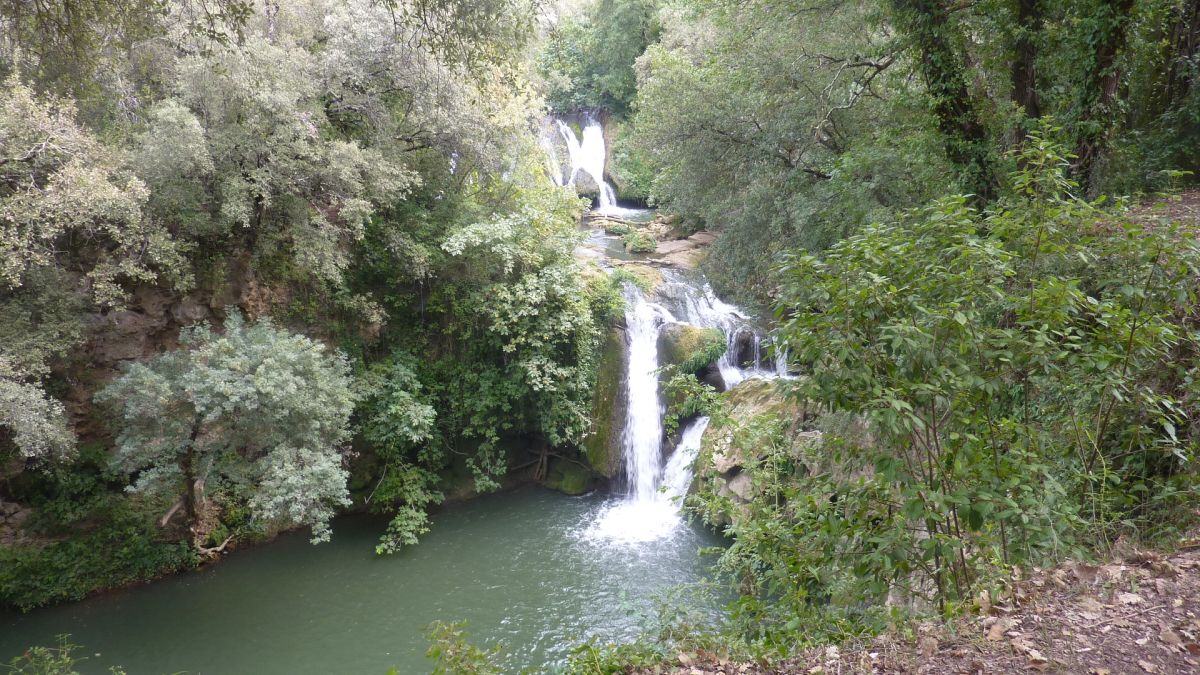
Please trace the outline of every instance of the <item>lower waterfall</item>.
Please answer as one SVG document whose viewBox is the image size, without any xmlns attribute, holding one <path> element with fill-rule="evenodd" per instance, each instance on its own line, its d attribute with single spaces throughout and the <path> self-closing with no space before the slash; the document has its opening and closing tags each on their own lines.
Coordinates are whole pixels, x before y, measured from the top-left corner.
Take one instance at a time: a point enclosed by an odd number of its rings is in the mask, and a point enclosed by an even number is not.
<svg viewBox="0 0 1200 675">
<path fill-rule="evenodd" d="M 624 497 L 603 507 L 583 532 L 587 538 L 629 543 L 654 541 L 669 536 L 684 524 L 679 508 L 691 485 L 693 468 L 709 418 L 697 417 L 682 428 L 675 448 L 664 462 L 664 422 L 665 406 L 660 392 L 658 342 L 663 326 L 673 322 L 720 329 L 725 332 L 732 350 L 747 330 L 755 341 L 758 335 L 735 307 L 717 299 L 707 284 L 690 282 L 679 275 L 664 275 L 666 302 L 654 302 L 633 284 L 626 283 L 624 290 L 628 366 L 625 374 L 626 414 L 621 443 L 625 467 L 626 489 Z M 757 356 L 743 369 L 736 356 L 723 357 L 717 366 L 729 387 L 749 377 L 775 377 L 775 369 L 763 368 Z"/>
</svg>

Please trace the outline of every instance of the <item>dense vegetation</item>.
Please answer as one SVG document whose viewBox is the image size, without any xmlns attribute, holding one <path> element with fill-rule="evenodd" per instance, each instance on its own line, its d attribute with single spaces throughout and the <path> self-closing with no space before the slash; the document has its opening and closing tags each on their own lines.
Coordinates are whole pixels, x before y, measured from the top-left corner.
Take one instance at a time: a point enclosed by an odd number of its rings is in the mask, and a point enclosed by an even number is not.
<svg viewBox="0 0 1200 675">
<path fill-rule="evenodd" d="M 645 644 L 611 650 L 590 646 L 578 656 L 593 671 L 672 658 L 679 646 L 785 656 L 800 643 L 878 628 L 899 611 L 966 611 L 1018 567 L 1101 553 L 1118 541 L 1167 542 L 1194 523 L 1187 505 L 1195 499 L 1196 222 L 1173 222 L 1171 208 L 1138 206 L 1191 181 L 1200 152 L 1200 5 L 1185 1 L 968 2 L 869 0 L 826 3 L 669 0 L 658 4 L 657 37 L 633 63 L 638 91 L 628 102 L 614 98 L 599 73 L 618 72 L 599 59 L 585 76 L 569 56 L 587 53 L 621 3 L 604 3 L 560 33 L 548 51 L 575 89 L 556 93 L 558 105 L 599 106 L 624 119 L 614 173 L 629 165 L 648 180 L 648 197 L 689 224 L 721 231 L 705 270 L 724 291 L 777 313 L 777 338 L 799 376 L 787 389 L 795 406 L 740 419 L 723 398 L 686 375 L 668 372 L 669 423 L 703 410 L 732 435 L 733 454 L 749 457 L 750 497 L 732 495 L 719 477 L 699 483 L 693 512 L 734 537 L 720 567 L 743 594 L 726 624 L 705 629 L 669 621 Z"/>
<path fill-rule="evenodd" d="M 30 506 L 29 538 L 0 547 L 0 603 L 27 608 L 195 565 L 228 545 L 305 524 L 319 540 L 335 510 L 353 506 L 389 515 L 377 551 L 393 553 L 428 531 L 427 510 L 448 495 L 496 488 L 519 467 L 544 480 L 551 464 L 579 458 L 602 335 L 620 309 L 619 276 L 587 275 L 573 255 L 582 201 L 548 181 L 535 135 L 545 111 L 601 117 L 613 142 L 609 170 L 622 199 L 650 202 L 678 217 L 680 230 L 719 232 L 704 271 L 724 293 L 774 313 L 792 373 L 780 407 L 746 420 L 696 375 L 727 347 L 714 338 L 699 357 L 664 367 L 670 429 L 703 412 L 747 461 L 750 488 L 739 501 L 704 474 L 687 502 L 692 514 L 731 536 L 717 569 L 740 597 L 716 624 L 681 611 L 632 646 L 580 645 L 570 667 L 584 673 L 659 663 L 688 646 L 767 659 L 785 657 L 806 642 L 871 632 L 910 613 L 967 612 L 1020 568 L 1103 553 L 1118 540 L 1165 545 L 1195 523 L 1197 424 L 1197 221 L 1175 219 L 1174 196 L 1200 166 L 1200 4 L 1193 0 L 597 0 L 551 11 L 529 0 L 306 0 L 290 3 L 219 0 L 91 1 L 0 6 L 0 498 Z M 468 646 L 461 625 L 435 625 L 432 652 L 446 672 L 492 672 L 493 652 Z M 631 230 L 627 247 L 645 250 L 656 243 Z"/>
<path fill-rule="evenodd" d="M 544 477 L 548 453 L 571 457 L 586 428 L 593 352 L 616 295 L 606 278 L 586 282 L 571 255 L 580 202 L 545 178 L 534 132 L 543 113 L 527 49 L 537 29 L 535 9 L 519 0 L 488 3 L 272 2 L 6 3 L 0 9 L 0 255 L 0 421 L 1 497 L 33 508 L 26 537 L 3 549 L 0 602 L 27 607 L 179 568 L 234 543 L 299 524 L 312 525 L 318 540 L 334 511 L 355 504 L 395 516 L 379 551 L 393 551 L 425 530 L 425 509 L 468 480 L 480 491 L 498 486 L 513 465 L 538 460 Z M 83 542 L 119 540 L 133 553 L 102 564 L 76 550 Z"/>
</svg>

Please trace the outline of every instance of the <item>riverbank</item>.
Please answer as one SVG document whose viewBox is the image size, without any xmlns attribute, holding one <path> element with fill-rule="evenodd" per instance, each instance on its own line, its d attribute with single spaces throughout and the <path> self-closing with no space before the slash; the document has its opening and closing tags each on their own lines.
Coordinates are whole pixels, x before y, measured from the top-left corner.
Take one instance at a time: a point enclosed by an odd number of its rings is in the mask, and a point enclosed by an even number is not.
<svg viewBox="0 0 1200 675">
<path fill-rule="evenodd" d="M 904 624 L 869 641 L 813 647 L 784 662 L 768 666 L 731 660 L 712 653 L 681 653 L 663 669 L 644 669 L 633 672 L 690 675 L 856 673 L 950 674 L 1060 672 L 1106 675 L 1118 673 L 1182 673 L 1200 670 L 1200 540 L 1186 540 L 1174 554 L 1135 550 L 1102 564 L 1069 562 L 1049 570 L 1035 570 L 1026 577 L 1010 579 L 1006 589 L 994 602 L 981 596 L 971 615 L 955 621 Z"/>
</svg>

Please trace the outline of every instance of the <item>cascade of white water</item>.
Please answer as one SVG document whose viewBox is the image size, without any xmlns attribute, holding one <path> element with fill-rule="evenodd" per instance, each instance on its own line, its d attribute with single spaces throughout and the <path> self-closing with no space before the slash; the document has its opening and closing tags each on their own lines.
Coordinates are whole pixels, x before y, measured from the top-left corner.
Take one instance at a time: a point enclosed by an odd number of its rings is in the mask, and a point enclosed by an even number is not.
<svg viewBox="0 0 1200 675">
<path fill-rule="evenodd" d="M 614 187 L 605 178 L 606 148 L 602 125 L 590 114 L 585 117 L 581 136 L 577 137 L 571 127 L 561 119 L 554 119 L 554 127 L 567 151 L 566 164 L 568 171 L 563 171 L 564 164 L 556 148 L 556 143 L 548 130 L 544 130 L 541 143 L 548 156 L 555 182 L 561 186 L 574 186 L 581 172 L 590 176 L 597 186 L 599 203 L 596 211 L 602 214 L 623 217 L 632 217 L 643 213 L 636 209 L 625 209 L 618 205 Z"/>
<path fill-rule="evenodd" d="M 654 303 L 630 283 L 625 288 L 628 365 L 624 387 L 628 402 L 622 440 L 628 487 L 626 498 L 605 507 L 586 531 L 589 538 L 626 542 L 647 542 L 667 536 L 681 525 L 678 499 L 686 494 L 692 479 L 692 470 L 708 420 L 705 416 L 694 420 L 683 429 L 674 453 L 663 463 L 664 407 L 659 389 L 658 342 L 664 324 L 681 323 L 723 330 L 730 344 L 727 352 L 717 364 L 727 388 L 750 377 L 771 378 L 786 374 L 786 358 L 778 354 L 775 363 L 763 363 L 761 337 L 739 309 L 719 299 L 706 283 L 696 283 L 668 270 L 663 272 L 663 281 L 656 292 L 665 304 Z M 744 369 L 737 360 L 743 344 L 747 344 L 754 362 Z"/>
<path fill-rule="evenodd" d="M 659 394 L 657 342 L 662 324 L 674 319 L 665 309 L 648 301 L 641 291 L 631 284 L 625 286 L 626 316 L 626 328 L 628 339 L 628 370 L 626 374 L 627 412 L 622 442 L 631 499 L 643 501 L 653 499 L 660 481 L 663 426 L 663 405 Z"/>
<path fill-rule="evenodd" d="M 700 450 L 702 437 L 709 424 L 710 418 L 705 416 L 696 419 L 687 425 L 682 431 L 678 445 L 668 461 L 664 471 L 663 484 L 666 488 L 665 493 L 667 497 L 676 501 L 686 496 L 691 484 L 693 473 L 693 466 Z"/>
<path fill-rule="evenodd" d="M 681 319 L 688 324 L 721 330 L 727 336 L 727 350 L 717 363 L 717 367 L 726 388 L 730 388 L 750 377 L 775 378 L 781 373 L 778 361 L 767 367 L 763 360 L 761 335 L 740 309 L 719 299 L 707 283 L 697 284 L 671 272 L 664 272 L 664 292 L 670 296 Z M 740 361 L 742 345 L 747 342 L 750 346 L 750 365 L 744 368 Z"/>
<path fill-rule="evenodd" d="M 579 163 L 580 169 L 590 174 L 598 185 L 599 195 L 599 212 L 604 213 L 611 212 L 616 206 L 615 190 L 605 181 L 604 173 L 606 150 L 602 127 L 598 122 L 589 117 L 583 129 L 580 151 Z"/>
</svg>

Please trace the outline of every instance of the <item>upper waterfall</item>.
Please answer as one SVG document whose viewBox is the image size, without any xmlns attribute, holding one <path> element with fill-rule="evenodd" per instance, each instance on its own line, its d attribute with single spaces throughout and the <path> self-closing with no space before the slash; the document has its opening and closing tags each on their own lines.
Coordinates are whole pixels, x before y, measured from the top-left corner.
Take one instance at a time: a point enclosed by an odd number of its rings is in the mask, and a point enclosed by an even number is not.
<svg viewBox="0 0 1200 675">
<path fill-rule="evenodd" d="M 600 214 L 624 217 L 640 214 L 642 210 L 621 208 L 618 204 L 615 189 L 605 176 L 607 150 L 603 127 L 593 114 L 584 115 L 580 137 L 575 132 L 569 124 L 561 119 L 553 118 L 543 131 L 540 142 L 546 153 L 552 179 L 560 186 L 576 186 L 578 180 L 583 173 L 596 184 L 598 203 L 595 211 Z M 560 156 L 558 138 L 567 152 L 565 157 Z"/>
</svg>

